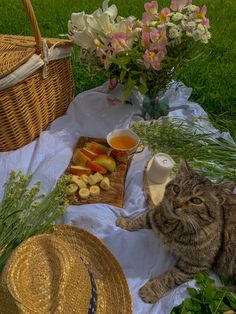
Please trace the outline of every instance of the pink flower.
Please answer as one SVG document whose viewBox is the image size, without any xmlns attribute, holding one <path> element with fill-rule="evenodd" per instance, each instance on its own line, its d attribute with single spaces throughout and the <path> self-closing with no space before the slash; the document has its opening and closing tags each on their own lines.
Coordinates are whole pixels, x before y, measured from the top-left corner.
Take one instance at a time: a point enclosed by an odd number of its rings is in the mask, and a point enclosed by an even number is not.
<svg viewBox="0 0 236 314">
<path fill-rule="evenodd" d="M 147 48 L 149 45 L 150 37 L 150 33 L 143 30 L 142 32 L 142 36 L 141 43 L 143 47 Z"/>
<path fill-rule="evenodd" d="M 206 5 L 202 5 L 204 6 L 202 8 L 198 7 L 197 7 L 195 11 L 196 15 L 196 19 L 205 19 L 205 16 L 207 12 L 207 8 Z"/>
<path fill-rule="evenodd" d="M 114 49 L 114 52 L 117 53 L 118 53 L 127 49 L 131 49 L 130 48 L 127 43 L 128 37 L 126 33 L 121 32 L 117 32 L 113 34 L 112 33 L 111 44 Z"/>
<path fill-rule="evenodd" d="M 181 12 L 184 7 L 188 5 L 192 4 L 192 0 L 172 0 L 170 8 L 174 11 L 179 11 Z"/>
<path fill-rule="evenodd" d="M 148 13 L 144 12 L 142 18 L 141 26 L 143 27 L 145 26 L 149 26 L 150 24 L 153 20 L 153 15 L 152 15 Z"/>
<path fill-rule="evenodd" d="M 152 14 L 157 14 L 158 9 L 158 5 L 157 1 L 151 1 L 153 2 L 148 2 L 144 4 L 144 7 L 147 13 Z"/>
<path fill-rule="evenodd" d="M 206 19 L 203 19 L 202 24 L 208 28 L 210 28 L 210 22 L 208 18 L 204 18 Z"/>
<path fill-rule="evenodd" d="M 169 21 L 169 16 L 168 16 L 171 12 L 169 8 L 163 8 L 160 12 L 158 16 L 160 21 L 163 23 L 165 23 Z"/>
<path fill-rule="evenodd" d="M 167 46 L 168 42 L 167 37 L 166 30 L 165 28 L 161 28 L 163 29 L 159 30 L 159 34 L 158 45 L 161 47 L 165 48 Z"/>
<path fill-rule="evenodd" d="M 155 28 L 153 28 L 150 33 L 150 38 L 152 42 L 157 42 L 158 38 L 159 40 L 160 35 L 157 29 Z"/>
<path fill-rule="evenodd" d="M 207 12 L 207 8 L 206 5 L 202 5 L 204 6 L 202 8 L 198 7 L 197 7 L 195 12 L 196 14 L 196 19 L 200 19 L 204 21 L 201 23 L 209 28 L 210 27 L 210 23 L 209 18 L 208 20 L 205 16 Z"/>
<path fill-rule="evenodd" d="M 196 17 L 197 19 L 201 19 L 205 18 L 206 12 L 207 14 L 207 9 L 206 4 L 205 6 L 204 4 L 202 8 L 198 7 L 197 6 L 195 13 L 196 11 Z"/>
<path fill-rule="evenodd" d="M 146 68 L 150 68 L 150 67 L 158 71 L 161 70 L 161 62 L 165 55 L 164 54 L 162 51 L 155 53 L 157 52 L 152 51 L 147 49 L 144 54 L 143 59 L 143 64 L 144 64 Z"/>
</svg>

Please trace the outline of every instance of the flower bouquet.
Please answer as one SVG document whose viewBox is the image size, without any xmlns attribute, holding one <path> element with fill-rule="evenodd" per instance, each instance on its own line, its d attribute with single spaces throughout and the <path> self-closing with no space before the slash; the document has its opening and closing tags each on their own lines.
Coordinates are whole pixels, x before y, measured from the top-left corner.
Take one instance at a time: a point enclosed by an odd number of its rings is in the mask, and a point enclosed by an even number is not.
<svg viewBox="0 0 236 314">
<path fill-rule="evenodd" d="M 111 78 L 109 87 L 114 89 L 118 81 L 124 85 L 124 99 L 128 99 L 134 88 L 137 88 L 141 94 L 145 95 L 143 110 L 149 113 L 151 117 L 156 118 L 164 113 L 159 109 L 158 94 L 166 89 L 167 85 L 171 82 L 174 72 L 181 64 L 183 60 L 191 56 L 195 43 L 206 44 L 211 36 L 209 29 L 210 25 L 209 21 L 206 17 L 207 9 L 205 5 L 201 8 L 192 4 L 192 0 L 172 0 L 170 6 L 159 10 L 157 1 L 148 2 L 144 4 L 144 11 L 141 21 L 134 16 L 124 17 L 118 16 L 118 11 L 115 5 L 108 6 L 109 0 L 105 0 L 102 7 L 91 14 L 85 14 L 85 12 L 73 13 L 68 23 L 68 34 L 75 44 L 80 45 L 80 54 L 79 58 L 81 62 L 87 64 L 90 70 L 96 72 L 107 70 Z"/>
</svg>

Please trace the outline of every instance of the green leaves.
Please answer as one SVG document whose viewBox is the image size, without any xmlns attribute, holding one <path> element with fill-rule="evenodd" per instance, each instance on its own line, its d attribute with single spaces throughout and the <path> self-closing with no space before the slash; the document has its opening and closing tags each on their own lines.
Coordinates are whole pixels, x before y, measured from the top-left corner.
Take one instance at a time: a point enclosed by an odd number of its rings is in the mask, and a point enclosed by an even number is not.
<svg viewBox="0 0 236 314">
<path fill-rule="evenodd" d="M 144 144 L 146 144 L 153 153 L 163 152 L 172 156 L 177 164 L 181 158 L 186 159 L 194 170 L 214 181 L 231 180 L 236 181 L 236 144 L 233 142 L 229 142 L 221 137 L 215 137 L 219 134 L 214 133 L 210 133 L 208 129 L 201 126 L 193 119 L 192 121 L 179 118 L 168 119 L 168 123 L 162 123 L 162 119 L 151 124 L 136 123 L 131 127 L 139 136 Z"/>
<path fill-rule="evenodd" d="M 0 207 L 0 272 L 13 249 L 23 241 L 29 237 L 36 234 L 41 233 L 49 229 L 61 215 L 64 211 L 67 205 L 65 198 L 67 194 L 67 188 L 69 180 L 67 176 L 60 178 L 52 191 L 46 195 L 39 194 L 40 188 L 40 184 L 38 181 L 31 189 L 29 186 L 32 176 L 31 174 L 27 176 L 20 172 L 17 173 L 11 172 L 9 179 L 6 183 L 3 198 Z"/>
<path fill-rule="evenodd" d="M 200 273 L 194 277 L 199 288 L 198 289 L 192 288 L 187 289 L 189 293 L 190 298 L 186 298 L 181 304 L 177 306 L 172 309 L 171 314 L 223 314 L 228 311 L 236 311 L 236 295 L 228 290 L 225 286 L 220 287 L 216 287 L 214 280 L 208 277 L 207 273 Z"/>
</svg>

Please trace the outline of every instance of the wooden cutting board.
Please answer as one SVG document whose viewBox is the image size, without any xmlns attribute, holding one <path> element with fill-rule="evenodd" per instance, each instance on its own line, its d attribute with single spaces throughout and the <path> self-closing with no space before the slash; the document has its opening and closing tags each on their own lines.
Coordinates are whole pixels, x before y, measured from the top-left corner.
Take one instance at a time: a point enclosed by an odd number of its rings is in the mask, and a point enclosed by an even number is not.
<svg viewBox="0 0 236 314">
<path fill-rule="evenodd" d="M 68 197 L 69 203 L 72 205 L 79 205 L 99 203 L 103 203 L 113 205 L 120 207 L 123 207 L 124 200 L 125 184 L 125 180 L 130 160 L 125 161 L 127 162 L 122 162 L 116 161 L 117 166 L 114 172 L 107 172 L 104 176 L 108 177 L 110 181 L 110 188 L 107 192 L 101 189 L 99 196 L 91 196 L 87 199 L 81 199 L 77 196 L 72 198 Z M 80 137 L 80 138 L 74 150 L 74 151 L 78 148 L 83 148 L 86 143 L 94 141 L 100 143 L 109 147 L 105 139 L 98 138 L 84 137 Z M 72 162 L 71 160 L 69 166 Z"/>
</svg>

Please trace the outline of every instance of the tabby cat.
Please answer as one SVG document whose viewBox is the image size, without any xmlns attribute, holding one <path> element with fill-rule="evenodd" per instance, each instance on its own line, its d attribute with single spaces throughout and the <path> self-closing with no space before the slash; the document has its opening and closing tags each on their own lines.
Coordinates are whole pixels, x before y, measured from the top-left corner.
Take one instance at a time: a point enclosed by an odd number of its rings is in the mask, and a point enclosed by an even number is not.
<svg viewBox="0 0 236 314">
<path fill-rule="evenodd" d="M 236 196 L 232 193 L 235 186 L 233 182 L 227 182 L 220 184 L 214 184 L 208 179 L 192 171 L 186 162 L 182 160 L 180 164 L 179 170 L 175 178 L 167 184 L 163 199 L 159 205 L 154 209 L 134 220 L 122 217 L 117 218 L 116 224 L 122 228 L 130 231 L 134 231 L 140 229 L 151 229 L 156 233 L 167 249 L 179 257 L 178 261 L 174 267 L 159 277 L 151 279 L 139 290 L 140 297 L 146 302 L 150 303 L 154 303 L 166 294 L 170 289 L 174 288 L 183 283 L 190 280 L 199 272 L 213 269 L 218 273 L 230 278 L 234 281 L 236 280 Z"/>
</svg>

